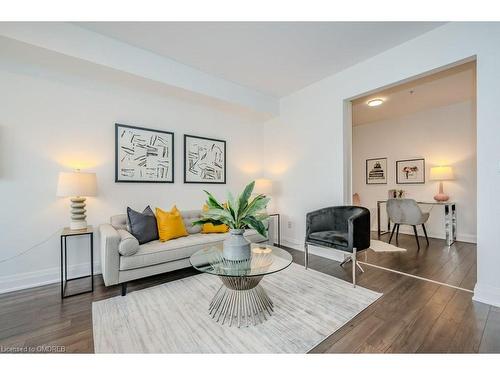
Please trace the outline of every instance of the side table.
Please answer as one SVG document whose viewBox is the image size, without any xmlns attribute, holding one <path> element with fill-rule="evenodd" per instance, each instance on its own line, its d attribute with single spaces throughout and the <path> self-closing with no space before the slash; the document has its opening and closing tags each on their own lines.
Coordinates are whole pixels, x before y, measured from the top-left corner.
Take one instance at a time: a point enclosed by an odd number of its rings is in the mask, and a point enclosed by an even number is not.
<svg viewBox="0 0 500 375">
<path fill-rule="evenodd" d="M 61 265 L 61 299 L 86 293 L 94 291 L 93 268 L 93 226 L 89 226 L 85 229 L 77 230 L 73 230 L 67 227 L 62 230 L 60 237 Z M 90 275 L 80 276 L 81 277 L 68 278 L 67 253 L 67 238 L 75 236 L 89 236 L 90 242 Z M 87 278 L 90 277 L 91 281 L 91 289 L 87 290 L 81 291 L 77 293 L 66 295 L 66 287 L 68 282 L 71 281 Z"/>
<path fill-rule="evenodd" d="M 277 219 L 277 226 L 278 242 L 278 246 L 282 247 L 281 246 L 281 231 L 280 214 L 278 213 L 272 213 L 267 215 L 270 217 L 276 217 Z"/>
</svg>

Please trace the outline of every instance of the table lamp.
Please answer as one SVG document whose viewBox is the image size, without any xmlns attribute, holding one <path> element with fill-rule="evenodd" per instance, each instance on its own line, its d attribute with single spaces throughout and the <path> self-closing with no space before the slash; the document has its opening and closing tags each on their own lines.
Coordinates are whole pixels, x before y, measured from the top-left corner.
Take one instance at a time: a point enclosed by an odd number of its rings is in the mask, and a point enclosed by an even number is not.
<svg viewBox="0 0 500 375">
<path fill-rule="evenodd" d="M 59 175 L 57 189 L 57 197 L 71 197 L 71 218 L 70 229 L 75 230 L 87 229 L 85 202 L 87 196 L 95 196 L 97 192 L 96 173 L 84 173 L 77 169 L 75 172 L 60 172 Z"/>
<path fill-rule="evenodd" d="M 439 181 L 439 190 L 438 194 L 434 196 L 434 199 L 439 202 L 444 202 L 449 200 L 449 196 L 443 193 L 443 181 L 448 180 L 453 180 L 454 176 L 452 167 L 448 166 L 439 166 L 437 167 L 432 167 L 430 171 L 430 180 L 435 180 Z"/>
</svg>

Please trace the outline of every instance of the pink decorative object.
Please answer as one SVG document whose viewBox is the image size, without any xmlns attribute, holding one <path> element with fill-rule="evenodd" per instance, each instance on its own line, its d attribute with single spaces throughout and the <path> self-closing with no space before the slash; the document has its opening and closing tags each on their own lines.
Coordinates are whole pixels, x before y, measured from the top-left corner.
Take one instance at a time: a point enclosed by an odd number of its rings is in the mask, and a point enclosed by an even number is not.
<svg viewBox="0 0 500 375">
<path fill-rule="evenodd" d="M 430 173 L 431 171 L 431 177 L 430 175 L 431 180 L 435 180 L 439 181 L 439 190 L 438 194 L 434 196 L 434 199 L 439 202 L 444 202 L 449 200 L 449 196 L 443 193 L 443 180 L 453 180 L 454 176 L 452 167 L 448 166 L 438 166 L 436 167 L 432 167 Z"/>
<path fill-rule="evenodd" d="M 435 200 L 439 202 L 444 202 L 449 200 L 449 196 L 443 193 L 443 183 L 444 182 L 440 181 L 439 186 L 439 192 L 434 197 Z"/>
</svg>

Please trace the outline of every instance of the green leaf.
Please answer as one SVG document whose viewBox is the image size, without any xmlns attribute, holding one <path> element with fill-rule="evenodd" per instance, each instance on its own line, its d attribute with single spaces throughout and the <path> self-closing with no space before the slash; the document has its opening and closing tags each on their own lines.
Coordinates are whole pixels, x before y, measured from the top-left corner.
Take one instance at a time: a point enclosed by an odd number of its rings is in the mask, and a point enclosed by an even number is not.
<svg viewBox="0 0 500 375">
<path fill-rule="evenodd" d="M 258 220 L 262 222 L 268 220 L 269 216 L 267 213 L 259 213 L 253 216 Z"/>
<path fill-rule="evenodd" d="M 234 229 L 241 229 L 249 227 L 254 229 L 261 235 L 266 236 L 267 229 L 263 222 L 268 218 L 267 214 L 263 211 L 271 199 L 262 195 L 258 195 L 250 200 L 256 182 L 252 182 L 247 185 L 242 193 L 236 200 L 229 191 L 226 207 L 222 204 L 210 193 L 206 191 L 208 211 L 202 213 L 202 218 L 193 222 L 193 224 L 198 225 L 206 223 L 213 223 L 214 225 L 225 224 Z"/>
<path fill-rule="evenodd" d="M 213 225 L 217 225 L 226 224 L 225 222 L 217 220 L 215 220 L 211 218 L 203 218 L 192 222 L 192 225 L 202 225 L 208 223 L 212 223 Z"/>
<path fill-rule="evenodd" d="M 265 209 L 271 198 L 263 196 L 264 195 L 259 195 L 251 201 L 245 212 L 245 215 L 254 215 L 259 212 L 265 210 Z"/>
<path fill-rule="evenodd" d="M 245 223 L 253 229 L 255 229 L 258 233 L 264 237 L 268 236 L 267 235 L 267 231 L 263 223 L 252 216 L 248 216 L 241 221 Z"/>
<path fill-rule="evenodd" d="M 237 217 L 238 205 L 237 201 L 235 201 L 234 197 L 231 192 L 228 191 L 227 197 L 228 196 L 227 204 L 228 208 L 231 213 L 231 214 L 236 221 Z"/>
<path fill-rule="evenodd" d="M 248 205 L 248 201 L 251 196 L 253 190 L 255 185 L 255 181 L 252 181 L 251 183 L 246 186 L 242 194 L 240 195 L 239 200 L 239 208 L 237 214 L 238 219 L 242 218 L 242 212 L 245 210 Z"/>
<path fill-rule="evenodd" d="M 224 209 L 223 205 L 219 203 L 215 197 L 210 193 L 208 191 L 204 190 L 208 197 L 206 202 L 208 207 L 211 208 L 215 208 Z"/>
</svg>

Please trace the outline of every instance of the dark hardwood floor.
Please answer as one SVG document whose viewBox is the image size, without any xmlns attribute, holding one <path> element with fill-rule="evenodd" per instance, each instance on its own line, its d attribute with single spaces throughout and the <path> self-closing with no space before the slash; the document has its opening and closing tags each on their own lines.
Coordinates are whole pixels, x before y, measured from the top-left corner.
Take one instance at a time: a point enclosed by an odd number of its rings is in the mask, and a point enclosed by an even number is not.
<svg viewBox="0 0 500 375">
<path fill-rule="evenodd" d="M 352 320 L 313 349 L 311 353 L 356 353 L 360 352 L 379 353 L 385 352 L 402 353 L 450 353 L 500 352 L 500 309 L 472 301 L 472 293 L 364 265 L 365 273 L 358 275 L 359 285 L 384 293 L 382 297 Z M 95 293 L 71 297 L 61 302 L 59 285 L 56 284 L 0 295 L 0 348 L 48 346 L 63 346 L 67 352 L 93 352 L 91 305 L 93 301 L 120 295 L 119 286 L 107 288 L 103 285 L 101 277 L 97 275 Z M 473 288 L 476 276 L 476 249 L 474 244 L 457 243 L 448 250 L 443 240 L 432 239 L 429 247 L 417 252 L 413 236 L 400 235 L 400 246 L 408 249 L 406 254 L 375 253 L 370 250 L 366 255 L 367 262 L 376 264 L 469 289 Z M 310 267 L 350 282 L 350 266 L 343 270 L 337 262 L 317 256 L 310 255 Z M 186 269 L 129 283 L 129 292 L 196 274 L 193 269 Z M 296 263 L 303 264 L 303 253 L 288 248 Z"/>
<path fill-rule="evenodd" d="M 456 242 L 450 247 L 445 246 L 444 240 L 430 239 L 430 245 L 428 248 L 425 241 L 426 240 L 420 237 L 420 243 L 421 247 L 418 252 L 414 235 L 399 235 L 399 246 L 408 250 L 405 252 L 381 252 L 367 251 L 360 256 L 360 260 L 387 268 L 437 281 L 471 290 L 473 290 L 476 280 L 476 245 L 470 243 Z M 389 234 L 382 236 L 381 240 L 388 242 Z M 376 239 L 376 233 L 373 233 L 371 238 Z M 394 237 L 391 244 L 396 245 Z"/>
</svg>

